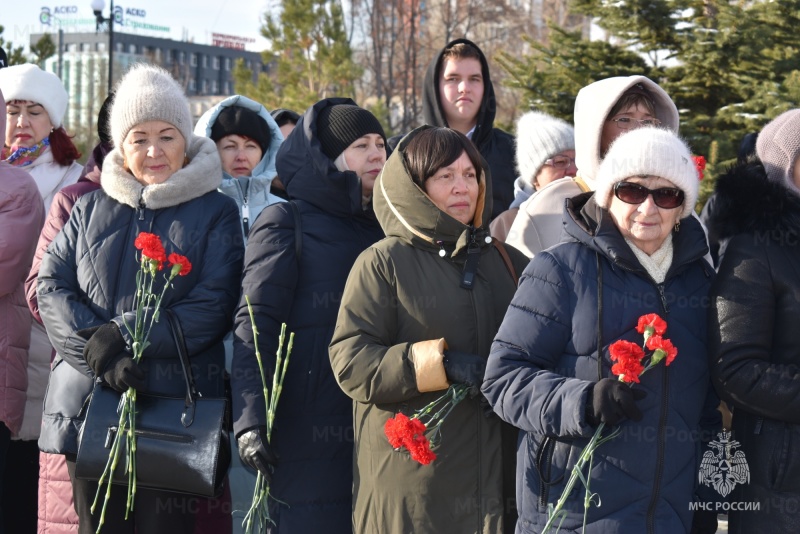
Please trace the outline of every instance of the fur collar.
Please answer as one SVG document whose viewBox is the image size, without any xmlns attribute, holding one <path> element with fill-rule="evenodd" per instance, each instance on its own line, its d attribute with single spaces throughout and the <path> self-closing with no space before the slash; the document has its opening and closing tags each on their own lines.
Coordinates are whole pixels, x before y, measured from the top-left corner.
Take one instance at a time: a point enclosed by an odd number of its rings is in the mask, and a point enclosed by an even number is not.
<svg viewBox="0 0 800 534">
<path fill-rule="evenodd" d="M 800 197 L 782 185 L 769 180 L 760 161 L 751 161 L 732 168 L 717 180 L 709 222 L 710 229 L 723 239 L 739 234 L 775 231 L 796 234 L 800 231 Z"/>
<path fill-rule="evenodd" d="M 177 171 L 163 184 L 144 186 L 135 179 L 132 174 L 123 168 L 123 157 L 120 149 L 116 148 L 105 157 L 101 178 L 101 185 L 106 194 L 117 201 L 133 208 L 140 207 L 140 200 L 143 207 L 150 209 L 162 209 L 178 205 L 217 189 L 221 185 L 222 171 L 216 144 L 208 138 L 192 135 L 187 147 L 188 165 Z"/>
</svg>

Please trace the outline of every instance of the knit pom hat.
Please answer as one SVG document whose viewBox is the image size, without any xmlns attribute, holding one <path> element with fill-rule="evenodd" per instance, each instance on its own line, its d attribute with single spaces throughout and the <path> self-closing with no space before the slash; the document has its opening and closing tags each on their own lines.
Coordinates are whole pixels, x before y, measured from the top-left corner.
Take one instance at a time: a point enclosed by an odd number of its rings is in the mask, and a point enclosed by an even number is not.
<svg viewBox="0 0 800 534">
<path fill-rule="evenodd" d="M 676 134 L 664 128 L 646 127 L 628 131 L 617 139 L 610 147 L 598 170 L 595 196 L 597 204 L 604 208 L 608 208 L 613 188 L 616 183 L 635 176 L 654 176 L 666 179 L 682 190 L 685 196 L 681 218 L 687 218 L 693 211 L 698 198 L 699 181 L 698 174 L 689 149 L 683 140 Z"/>
<path fill-rule="evenodd" d="M 575 149 L 574 128 L 568 123 L 558 118 L 536 111 L 530 111 L 521 116 L 517 123 L 516 150 L 516 160 L 520 175 L 524 181 L 531 184 L 547 159 L 559 153 Z"/>
<path fill-rule="evenodd" d="M 193 122 L 188 100 L 182 88 L 170 74 L 162 68 L 147 64 L 140 63 L 133 66 L 118 82 L 110 117 L 110 128 L 114 145 L 119 148 L 133 126 L 149 121 L 164 121 L 174 126 L 188 143 L 192 135 Z"/>
<path fill-rule="evenodd" d="M 210 138 L 216 142 L 228 135 L 238 135 L 250 138 L 257 142 L 262 150 L 262 154 L 266 154 L 269 148 L 271 139 L 271 135 L 269 127 L 264 119 L 255 112 L 249 109 L 235 105 L 226 107 L 220 112 L 211 128 Z"/>
<path fill-rule="evenodd" d="M 371 112 L 355 105 L 343 104 L 338 104 L 322 109 L 317 118 L 317 135 L 322 146 L 322 150 L 331 160 L 335 160 L 345 149 L 357 139 L 368 134 L 378 134 L 386 140 L 384 131 L 380 123 Z"/>
<path fill-rule="evenodd" d="M 34 102 L 42 105 L 47 112 L 53 126 L 57 128 L 62 126 L 68 100 L 68 95 L 61 81 L 55 74 L 44 71 L 34 64 L 22 64 L 0 69 L 0 87 L 5 97 L 7 103 L 16 100 L 22 100 Z"/>
<path fill-rule="evenodd" d="M 756 153 L 763 165 L 770 181 L 783 185 L 799 195 L 800 190 L 794 182 L 793 176 L 795 163 L 800 154 L 800 109 L 794 109 L 783 113 L 766 125 L 758 136 L 756 143 Z"/>
</svg>

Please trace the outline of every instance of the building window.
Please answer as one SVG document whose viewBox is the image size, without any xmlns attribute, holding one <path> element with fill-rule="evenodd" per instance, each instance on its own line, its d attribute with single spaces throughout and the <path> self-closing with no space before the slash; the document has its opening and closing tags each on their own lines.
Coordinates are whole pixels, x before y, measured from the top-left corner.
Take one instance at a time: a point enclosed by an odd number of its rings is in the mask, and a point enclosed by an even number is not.
<svg viewBox="0 0 800 534">
<path fill-rule="evenodd" d="M 208 69 L 208 56 L 204 55 L 202 57 L 202 68 L 206 69 L 207 67 Z"/>
<path fill-rule="evenodd" d="M 70 52 L 77 52 L 78 50 L 78 44 L 76 43 L 72 43 L 67 45 L 67 51 Z"/>
<path fill-rule="evenodd" d="M 223 94 L 227 94 L 225 95 L 231 94 L 230 86 L 230 82 L 226 81 L 224 82 L 223 83 Z"/>
<path fill-rule="evenodd" d="M 230 71 L 231 67 L 231 59 L 227 57 L 225 58 L 224 59 L 224 68 L 226 71 Z"/>
<path fill-rule="evenodd" d="M 196 90 L 196 82 L 194 78 L 191 78 L 189 81 L 189 89 L 191 92 L 195 92 Z"/>
<path fill-rule="evenodd" d="M 122 53 L 124 50 L 123 44 L 119 42 L 118 42 L 114 44 L 115 48 L 115 52 L 117 52 Z"/>
<path fill-rule="evenodd" d="M 197 65 L 197 54 L 192 53 L 190 56 L 190 64 L 192 67 L 196 67 Z"/>
<path fill-rule="evenodd" d="M 218 83 L 216 80 L 212 80 L 211 85 L 211 94 L 218 94 L 218 90 L 219 88 Z"/>
<path fill-rule="evenodd" d="M 205 79 L 203 79 L 201 83 L 201 94 L 207 94 L 208 92 L 208 81 Z"/>
<path fill-rule="evenodd" d="M 96 50 L 99 52 L 105 52 L 107 49 L 106 42 L 97 42 L 96 45 Z"/>
<path fill-rule="evenodd" d="M 212 68 L 215 70 L 219 70 L 220 66 L 220 61 L 219 57 L 215 56 L 212 59 Z"/>
<path fill-rule="evenodd" d="M 136 54 L 136 45 L 132 44 L 129 45 L 129 50 L 128 50 L 130 54 Z"/>
<path fill-rule="evenodd" d="M 90 52 L 92 47 L 93 46 L 89 43 L 82 43 L 81 46 L 81 51 L 84 52 Z"/>
<path fill-rule="evenodd" d="M 173 51 L 170 49 L 166 49 L 164 55 L 166 64 L 171 64 L 173 60 Z"/>
<path fill-rule="evenodd" d="M 185 52 L 181 51 L 180 51 L 178 56 L 180 65 L 184 65 L 185 63 Z"/>
<path fill-rule="evenodd" d="M 156 62 L 161 63 L 162 61 L 162 50 L 159 48 L 154 48 L 153 53 Z"/>
</svg>

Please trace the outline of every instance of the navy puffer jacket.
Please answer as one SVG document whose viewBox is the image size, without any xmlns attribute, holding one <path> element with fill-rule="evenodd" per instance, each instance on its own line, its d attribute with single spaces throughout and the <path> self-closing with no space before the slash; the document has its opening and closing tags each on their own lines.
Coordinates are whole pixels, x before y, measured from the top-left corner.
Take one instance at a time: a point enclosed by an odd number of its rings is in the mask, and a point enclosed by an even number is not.
<svg viewBox="0 0 800 534">
<path fill-rule="evenodd" d="M 632 253 L 606 211 L 598 208 L 589 192 L 569 200 L 565 212 L 565 241 L 536 255 L 524 272 L 516 294 L 492 346 L 482 392 L 502 418 L 523 430 L 518 449 L 517 475 L 518 533 L 540 532 L 547 519 L 547 504 L 557 502 L 578 456 L 595 430 L 586 421 L 587 394 L 593 381 L 611 376 L 608 346 L 620 338 L 640 344 L 643 337 L 634 330 L 641 315 L 658 312 L 668 323 L 666 335 L 678 349 L 678 355 L 669 368 L 661 364 L 644 375 L 635 387 L 647 391 L 647 396 L 636 404 L 645 415 L 640 422 L 623 421 L 620 435 L 597 449 L 591 473 L 591 491 L 599 495 L 603 505 L 590 507 L 585 533 L 688 533 L 693 515 L 690 509 L 698 473 L 701 427 L 715 428 L 719 421 L 718 401 L 711 390 L 706 352 L 706 312 L 713 269 L 702 259 L 707 250 L 703 229 L 693 217 L 681 221 L 680 231 L 673 234 L 674 259 L 664 283 L 656 284 Z M 559 532 L 579 532 L 582 525 L 584 492 L 579 482 L 566 503 L 567 516 Z M 602 359 L 598 362 L 598 338 L 602 346 Z M 598 333 L 598 309 L 602 318 Z"/>
<path fill-rule="evenodd" d="M 281 146 L 277 158 L 278 173 L 299 213 L 299 221 L 295 219 L 290 202 L 265 207 L 248 236 L 242 295 L 235 321 L 232 379 L 234 430 L 238 434 L 265 423 L 265 404 L 254 349 L 253 334 L 244 297 L 249 297 L 255 312 L 260 352 L 266 363 L 268 376 L 272 376 L 281 324 L 286 323 L 288 332 L 295 332 L 294 344 L 274 425 L 271 443 L 279 458 L 269 491 L 283 504 L 273 503 L 272 516 L 276 523 L 276 532 L 303 532 L 352 533 L 351 514 L 353 467 L 353 408 L 351 399 L 342 392 L 332 373 L 328 353 L 347 276 L 360 253 L 384 236 L 371 207 L 363 208 L 361 182 L 354 171 L 338 172 L 332 160 L 323 153 L 317 135 L 317 117 L 323 108 L 337 104 L 356 104 L 348 98 L 329 98 L 310 107 Z"/>
</svg>

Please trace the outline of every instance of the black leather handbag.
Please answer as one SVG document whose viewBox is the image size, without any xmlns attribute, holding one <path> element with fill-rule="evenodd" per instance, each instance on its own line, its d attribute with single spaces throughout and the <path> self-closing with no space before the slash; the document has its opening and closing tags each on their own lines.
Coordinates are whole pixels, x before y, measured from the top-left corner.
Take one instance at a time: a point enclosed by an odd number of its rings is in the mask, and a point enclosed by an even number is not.
<svg viewBox="0 0 800 534">
<path fill-rule="evenodd" d="M 141 391 L 137 392 L 136 445 L 136 479 L 138 488 L 177 492 L 206 497 L 215 497 L 221 494 L 224 478 L 230 463 L 230 444 L 223 426 L 228 402 L 226 398 L 208 398 L 200 396 L 196 389 L 181 328 L 178 320 L 167 311 L 161 314 L 167 318 L 179 354 L 185 380 L 186 398 L 151 395 Z M 121 394 L 102 383 L 96 382 L 79 438 L 75 477 L 83 479 L 98 481 L 105 468 L 118 426 Z M 122 440 L 120 456 L 111 481 L 115 484 L 128 484 L 128 476 L 124 473 L 127 453 L 126 440 Z"/>
</svg>

